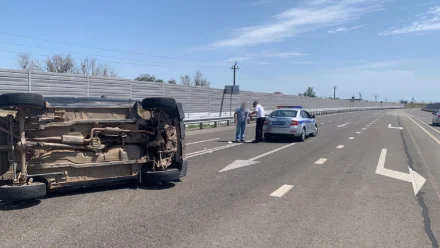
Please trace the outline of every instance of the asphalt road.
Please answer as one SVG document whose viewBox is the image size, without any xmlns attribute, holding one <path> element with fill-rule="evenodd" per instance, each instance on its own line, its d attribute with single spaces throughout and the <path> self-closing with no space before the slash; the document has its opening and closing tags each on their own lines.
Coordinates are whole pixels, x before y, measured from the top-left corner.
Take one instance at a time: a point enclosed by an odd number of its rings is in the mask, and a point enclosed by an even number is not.
<svg viewBox="0 0 440 248">
<path fill-rule="evenodd" d="M 44 199 L 26 204 L 0 205 L 0 247 L 241 247 L 438 247 L 440 232 L 440 128 L 430 126 L 431 114 L 414 109 L 354 112 L 317 117 L 319 136 L 294 144 L 288 140 L 258 143 L 228 144 L 234 137 L 234 128 L 221 128 L 189 132 L 187 136 L 189 164 L 188 174 L 181 182 L 146 188 L 128 185 L 53 194 Z M 246 140 L 253 139 L 254 127 L 250 124 L 246 133 Z M 235 165 L 248 165 L 219 172 L 236 160 Z"/>
</svg>

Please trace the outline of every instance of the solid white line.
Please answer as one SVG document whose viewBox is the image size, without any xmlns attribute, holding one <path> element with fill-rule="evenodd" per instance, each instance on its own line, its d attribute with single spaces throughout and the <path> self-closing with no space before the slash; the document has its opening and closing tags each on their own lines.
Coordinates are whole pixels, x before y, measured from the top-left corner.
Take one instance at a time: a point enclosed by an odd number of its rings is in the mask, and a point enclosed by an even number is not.
<svg viewBox="0 0 440 248">
<path fill-rule="evenodd" d="M 282 186 L 275 191 L 271 194 L 270 195 L 270 196 L 277 197 L 281 197 L 295 186 L 291 185 L 286 185 L 286 184 Z"/>
<path fill-rule="evenodd" d="M 314 163 L 316 164 L 323 164 L 328 160 L 325 158 L 321 158 Z"/>
<path fill-rule="evenodd" d="M 415 118 L 430 128 L 435 131 L 435 132 L 440 133 L 440 131 L 439 131 L 436 129 L 432 127 L 428 124 L 424 122 L 418 118 L 414 116 L 411 116 Z"/>
<path fill-rule="evenodd" d="M 361 134 L 361 132 L 356 132 L 357 134 Z"/>
<path fill-rule="evenodd" d="M 204 140 L 196 142 L 188 143 L 185 145 L 191 145 L 195 144 L 202 143 L 206 142 L 221 139 L 219 138 L 216 138 L 212 139 Z"/>
<path fill-rule="evenodd" d="M 353 140 L 354 138 L 355 137 L 350 137 L 347 139 Z"/>
<path fill-rule="evenodd" d="M 345 146 L 343 145 L 339 145 L 335 148 L 340 149 L 341 149 Z"/>
<path fill-rule="evenodd" d="M 250 159 L 248 160 L 254 161 L 252 160 L 256 160 L 260 158 L 268 155 L 278 151 L 284 149 L 293 145 L 295 145 L 295 143 L 292 143 L 281 147 L 265 153 Z"/>
<path fill-rule="evenodd" d="M 206 149 L 196 152 L 192 152 L 194 153 L 187 154 L 186 158 L 189 158 L 206 154 L 225 149 L 236 146 L 241 145 L 241 143 L 236 143 L 238 144 L 234 144 L 223 146 L 218 147 L 210 149 Z"/>
<path fill-rule="evenodd" d="M 409 120 L 410 119 L 418 126 L 427 134 L 435 141 L 439 144 L 440 144 L 440 141 L 434 136 L 425 129 L 413 119 L 412 118 L 408 116 Z"/>
</svg>

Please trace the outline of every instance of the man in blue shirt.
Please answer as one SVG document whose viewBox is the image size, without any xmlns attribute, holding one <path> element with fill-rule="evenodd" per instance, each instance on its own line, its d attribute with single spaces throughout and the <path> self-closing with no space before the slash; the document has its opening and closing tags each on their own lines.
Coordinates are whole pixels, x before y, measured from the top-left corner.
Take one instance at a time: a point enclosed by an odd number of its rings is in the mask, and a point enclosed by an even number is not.
<svg viewBox="0 0 440 248">
<path fill-rule="evenodd" d="M 249 110 L 247 108 L 246 103 L 243 102 L 240 107 L 237 108 L 234 115 L 234 120 L 237 125 L 236 128 L 236 142 L 240 142 L 238 141 L 244 142 L 244 135 L 246 127 L 247 118 L 249 114 Z"/>
</svg>

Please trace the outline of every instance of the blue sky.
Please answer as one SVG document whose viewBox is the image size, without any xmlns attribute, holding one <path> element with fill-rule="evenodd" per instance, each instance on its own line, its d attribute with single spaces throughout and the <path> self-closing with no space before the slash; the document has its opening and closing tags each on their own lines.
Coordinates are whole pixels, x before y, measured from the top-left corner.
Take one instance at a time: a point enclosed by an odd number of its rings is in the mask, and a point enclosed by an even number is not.
<svg viewBox="0 0 440 248">
<path fill-rule="evenodd" d="M 208 1 L 204 0 L 120 1 L 12 1 L 0 0 L 0 68 L 17 68 L 16 57 L 19 52 L 31 54 L 35 59 L 42 60 L 48 55 L 71 53 L 78 61 L 86 56 L 95 57 L 101 62 L 110 64 L 123 78 L 133 78 L 142 73 L 149 73 L 165 80 L 173 78 L 179 81 L 180 75 L 188 74 L 192 76 L 197 69 L 202 71 L 213 87 L 219 88 L 232 83 L 232 72 L 229 67 L 237 60 L 241 69 L 237 72 L 237 82 L 243 90 L 266 92 L 280 91 L 286 94 L 296 94 L 304 91 L 309 86 L 313 86 L 318 96 L 328 97 L 333 95 L 333 86 L 337 84 L 337 96 L 347 98 L 360 91 L 365 99 L 373 99 L 376 94 L 379 100 L 412 99 L 439 102 L 440 56 L 440 0 L 272 0 Z"/>
</svg>

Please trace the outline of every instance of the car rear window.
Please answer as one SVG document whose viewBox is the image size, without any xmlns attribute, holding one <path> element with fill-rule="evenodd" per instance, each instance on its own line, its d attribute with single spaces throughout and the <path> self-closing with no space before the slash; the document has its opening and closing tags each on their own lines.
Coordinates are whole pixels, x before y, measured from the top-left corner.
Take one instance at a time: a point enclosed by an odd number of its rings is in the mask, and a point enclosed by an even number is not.
<svg viewBox="0 0 440 248">
<path fill-rule="evenodd" d="M 297 111 L 295 110 L 277 110 L 273 112 L 270 115 L 270 117 L 296 117 L 297 115 Z"/>
</svg>

